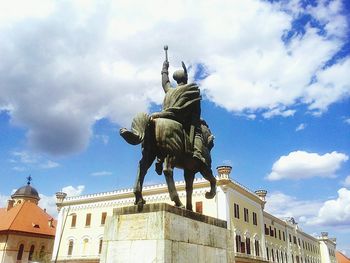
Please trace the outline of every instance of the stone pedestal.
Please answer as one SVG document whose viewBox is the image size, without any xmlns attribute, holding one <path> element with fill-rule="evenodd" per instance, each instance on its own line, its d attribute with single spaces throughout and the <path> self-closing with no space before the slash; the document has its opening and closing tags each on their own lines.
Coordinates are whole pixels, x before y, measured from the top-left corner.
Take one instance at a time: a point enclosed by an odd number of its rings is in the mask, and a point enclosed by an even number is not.
<svg viewBox="0 0 350 263">
<path fill-rule="evenodd" d="M 138 211 L 138 206 L 133 206 L 114 209 L 113 216 L 107 219 L 105 227 L 103 246 L 100 262 L 106 263 L 127 262 L 167 262 L 172 263 L 179 262 L 183 263 L 208 262 L 234 262 L 233 239 L 229 230 L 227 230 L 226 221 L 221 220 L 185 210 L 163 203 L 158 204 L 149 204 L 145 205 L 142 211 Z"/>
</svg>

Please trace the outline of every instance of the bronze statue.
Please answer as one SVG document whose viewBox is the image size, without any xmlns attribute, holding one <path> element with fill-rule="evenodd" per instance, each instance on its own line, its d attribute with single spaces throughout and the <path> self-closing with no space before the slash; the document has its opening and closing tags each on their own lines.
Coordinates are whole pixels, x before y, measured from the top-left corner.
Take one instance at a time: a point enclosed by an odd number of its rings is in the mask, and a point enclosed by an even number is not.
<svg viewBox="0 0 350 263">
<path fill-rule="evenodd" d="M 211 190 L 206 193 L 206 198 L 213 198 L 216 193 L 216 181 L 211 169 L 211 159 L 210 152 L 213 146 L 214 137 L 205 121 L 200 118 L 200 91 L 196 83 L 192 83 L 188 84 L 187 70 L 185 64 L 182 62 L 183 69 L 174 72 L 173 77 L 177 84 L 175 88 L 171 87 L 168 74 L 168 70 L 169 64 L 167 56 L 167 46 L 165 46 L 166 58 L 163 64 L 162 73 L 162 84 L 165 94 L 162 111 L 148 115 L 144 113 L 140 113 L 133 119 L 131 131 L 123 128 L 120 131 L 121 136 L 129 143 L 134 145 L 142 143 L 142 158 L 139 163 L 137 178 L 134 186 L 135 202 L 136 205 L 143 205 L 145 201 L 142 196 L 142 190 L 144 178 L 149 168 L 156 158 L 156 172 L 159 174 L 164 173 L 168 187 L 171 200 L 174 201 L 176 206 L 183 207 L 176 190 L 173 175 L 173 171 L 174 167 L 180 168 L 184 170 L 184 176 L 186 184 L 186 208 L 192 211 L 192 199 L 193 181 L 196 173 L 200 172 L 204 178 L 210 182 Z"/>
</svg>

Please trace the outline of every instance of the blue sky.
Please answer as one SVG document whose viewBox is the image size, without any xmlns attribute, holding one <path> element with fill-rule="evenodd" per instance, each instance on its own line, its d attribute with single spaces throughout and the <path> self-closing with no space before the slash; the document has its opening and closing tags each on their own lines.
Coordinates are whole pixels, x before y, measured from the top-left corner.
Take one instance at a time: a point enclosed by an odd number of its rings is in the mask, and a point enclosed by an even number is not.
<svg viewBox="0 0 350 263">
<path fill-rule="evenodd" d="M 137 112 L 152 112 L 160 110 L 163 94 L 160 77 L 160 71 L 164 57 L 163 44 L 169 44 L 170 72 L 179 67 L 182 59 L 188 65 L 191 79 L 199 83 L 202 93 L 202 115 L 215 135 L 215 146 L 212 152 L 213 167 L 224 164 L 233 166 L 232 178 L 253 190 L 263 188 L 269 191 L 267 210 L 281 217 L 293 216 L 308 233 L 327 231 L 338 238 L 338 248 L 350 255 L 350 139 L 350 64 L 349 1 L 265 1 L 249 0 L 236 3 L 221 1 L 214 4 L 202 0 L 200 5 L 191 3 L 153 2 L 144 6 L 135 2 L 62 1 L 58 2 L 37 0 L 19 4 L 15 2 L 0 2 L 0 115 L 0 203 L 3 207 L 12 191 L 24 184 L 29 173 L 33 178 L 33 184 L 42 195 L 41 205 L 54 213 L 54 193 L 62 188 L 71 195 L 106 191 L 133 186 L 140 153 L 140 147 L 128 145 L 118 134 L 119 128 L 130 126 L 132 118 Z M 151 168 L 146 178 L 146 184 L 161 183 L 165 180 Z M 182 179 L 182 172 L 176 171 L 176 179 Z"/>
</svg>

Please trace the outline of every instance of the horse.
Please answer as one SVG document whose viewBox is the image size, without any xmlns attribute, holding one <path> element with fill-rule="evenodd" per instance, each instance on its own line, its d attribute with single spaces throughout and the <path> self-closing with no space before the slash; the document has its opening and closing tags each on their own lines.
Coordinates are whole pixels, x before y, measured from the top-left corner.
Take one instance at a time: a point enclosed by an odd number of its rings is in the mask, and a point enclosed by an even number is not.
<svg viewBox="0 0 350 263">
<path fill-rule="evenodd" d="M 204 178 L 210 182 L 210 191 L 205 194 L 206 199 L 213 199 L 216 193 L 216 180 L 212 173 L 210 152 L 214 144 L 214 137 L 205 121 L 201 119 L 201 130 L 202 136 L 196 139 L 200 141 L 202 156 L 202 160 L 193 156 L 191 149 L 190 137 L 180 122 L 172 119 L 164 118 L 151 119 L 146 113 L 140 113 L 133 119 L 131 132 L 124 128 L 120 129 L 120 135 L 130 144 L 136 145 L 141 143 L 142 157 L 139 162 L 136 181 L 134 187 L 135 205 L 142 206 L 146 203 L 142 195 L 143 182 L 148 170 L 156 158 L 157 159 L 156 170 L 160 175 L 163 170 L 166 181 L 170 197 L 177 207 L 185 208 L 180 200 L 174 183 L 173 172 L 173 168 L 179 168 L 184 170 L 184 177 L 186 185 L 186 209 L 192 211 L 192 201 L 193 183 L 196 173 L 200 172 Z M 164 169 L 161 167 L 164 163 Z"/>
</svg>

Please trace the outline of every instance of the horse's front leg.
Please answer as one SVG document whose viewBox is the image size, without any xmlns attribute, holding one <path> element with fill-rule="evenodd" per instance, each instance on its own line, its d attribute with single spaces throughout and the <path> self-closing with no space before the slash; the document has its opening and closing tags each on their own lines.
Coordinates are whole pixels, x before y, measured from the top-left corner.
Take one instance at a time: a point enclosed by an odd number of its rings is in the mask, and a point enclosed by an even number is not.
<svg viewBox="0 0 350 263">
<path fill-rule="evenodd" d="M 171 200 L 175 202 L 175 206 L 179 207 L 184 208 L 184 206 L 180 200 L 176 189 L 174 180 L 173 175 L 173 166 L 172 166 L 170 157 L 169 156 L 165 158 L 164 166 L 165 166 L 164 170 L 163 170 L 167 184 L 170 197 Z"/>
<path fill-rule="evenodd" d="M 205 195 L 205 196 L 207 199 L 211 199 L 215 197 L 216 193 L 216 179 L 213 175 L 211 168 L 205 165 L 202 165 L 200 171 L 200 172 L 204 178 L 210 182 L 210 188 L 211 186 L 210 192 L 206 192 Z"/>
<path fill-rule="evenodd" d="M 186 169 L 184 171 L 184 176 L 186 184 L 186 209 L 192 211 L 193 211 L 192 206 L 192 199 L 193 187 L 193 183 L 195 175 L 195 173 L 190 171 Z"/>
<path fill-rule="evenodd" d="M 135 205 L 142 205 L 146 203 L 144 199 L 143 200 L 142 192 L 143 184 L 145 176 L 149 168 L 152 164 L 155 158 L 155 155 L 150 153 L 150 152 L 143 151 L 142 153 L 142 157 L 139 163 L 137 174 L 137 176 L 134 187 L 135 203 Z"/>
</svg>

